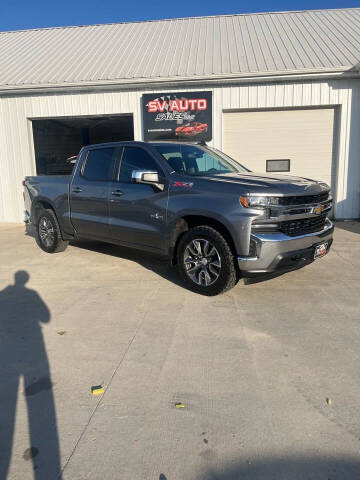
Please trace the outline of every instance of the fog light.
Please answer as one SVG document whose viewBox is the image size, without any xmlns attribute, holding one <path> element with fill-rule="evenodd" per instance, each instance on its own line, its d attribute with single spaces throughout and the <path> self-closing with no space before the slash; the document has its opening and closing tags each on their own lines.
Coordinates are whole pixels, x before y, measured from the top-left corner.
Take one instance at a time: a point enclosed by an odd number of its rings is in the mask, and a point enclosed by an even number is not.
<svg viewBox="0 0 360 480">
<path fill-rule="evenodd" d="M 273 232 L 279 230 L 279 224 L 277 223 L 269 223 L 257 224 L 253 223 L 252 225 L 252 229 L 254 232 L 261 233 Z"/>
<path fill-rule="evenodd" d="M 250 240 L 249 252 L 249 256 L 252 257 L 257 257 L 257 243 L 252 237 Z"/>
</svg>

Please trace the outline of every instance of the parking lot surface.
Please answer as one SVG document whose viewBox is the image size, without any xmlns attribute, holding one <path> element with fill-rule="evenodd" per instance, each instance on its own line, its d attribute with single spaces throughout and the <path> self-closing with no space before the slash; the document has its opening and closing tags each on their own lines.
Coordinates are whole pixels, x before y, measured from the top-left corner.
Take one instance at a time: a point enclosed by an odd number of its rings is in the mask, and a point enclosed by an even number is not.
<svg viewBox="0 0 360 480">
<path fill-rule="evenodd" d="M 230 292 L 214 298 L 201 297 L 183 288 L 167 261 L 136 251 L 99 243 L 73 243 L 64 253 L 49 255 L 40 250 L 21 225 L 1 225 L 0 235 L 0 479 L 75 480 L 172 480 L 302 479 L 327 480 L 360 478 L 360 328 L 360 224 L 356 222 L 337 223 L 333 248 L 327 256 L 302 269 L 270 279 L 246 284 L 243 280 Z M 90 389 L 101 385 L 105 392 L 95 396 Z"/>
</svg>

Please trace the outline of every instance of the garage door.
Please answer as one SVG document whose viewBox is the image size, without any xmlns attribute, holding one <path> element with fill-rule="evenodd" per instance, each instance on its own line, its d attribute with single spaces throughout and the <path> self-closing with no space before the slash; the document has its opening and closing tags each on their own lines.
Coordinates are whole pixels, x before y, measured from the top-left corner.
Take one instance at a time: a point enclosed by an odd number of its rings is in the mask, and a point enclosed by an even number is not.
<svg viewBox="0 0 360 480">
<path fill-rule="evenodd" d="M 223 114 L 223 151 L 233 157 L 255 172 L 266 172 L 267 168 L 276 171 L 289 166 L 288 174 L 301 176 L 324 181 L 330 185 L 334 185 L 333 151 L 334 109 L 315 109 L 241 112 L 227 112 Z M 275 162 L 275 160 L 289 160 L 289 162 Z"/>
</svg>

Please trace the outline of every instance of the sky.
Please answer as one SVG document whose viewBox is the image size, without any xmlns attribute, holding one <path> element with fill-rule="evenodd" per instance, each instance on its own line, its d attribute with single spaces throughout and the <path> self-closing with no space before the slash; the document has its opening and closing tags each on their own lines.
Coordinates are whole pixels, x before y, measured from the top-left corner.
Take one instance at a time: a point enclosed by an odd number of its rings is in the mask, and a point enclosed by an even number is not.
<svg viewBox="0 0 360 480">
<path fill-rule="evenodd" d="M 247 1 L 237 0 L 142 0 L 16 0 L 0 0 L 0 31 L 73 25 L 82 25 L 102 23 L 123 22 L 170 18 L 255 12 L 335 8 L 360 7 L 360 1 L 344 0 L 276 0 L 270 1 L 258 0 Z"/>
</svg>

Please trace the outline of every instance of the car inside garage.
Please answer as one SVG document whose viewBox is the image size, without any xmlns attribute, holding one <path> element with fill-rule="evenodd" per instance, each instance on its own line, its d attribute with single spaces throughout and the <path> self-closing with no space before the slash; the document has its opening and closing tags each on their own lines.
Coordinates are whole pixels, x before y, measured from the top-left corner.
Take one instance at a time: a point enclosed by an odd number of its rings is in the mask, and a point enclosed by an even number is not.
<svg viewBox="0 0 360 480">
<path fill-rule="evenodd" d="M 105 115 L 103 116 L 58 117 L 43 119 L 33 119 L 32 122 L 36 170 L 38 175 L 58 175 L 70 173 L 73 165 L 72 161 L 73 157 L 77 155 L 82 147 L 88 145 L 106 142 L 134 140 L 133 115 Z"/>
<path fill-rule="evenodd" d="M 253 171 L 258 172 L 300 176 L 322 181 L 331 185 L 334 192 L 336 174 L 335 159 L 335 147 L 336 137 L 334 133 L 336 122 L 336 110 L 332 108 L 307 108 L 300 109 L 257 110 L 251 111 L 228 111 L 223 113 L 223 150 L 228 154 Z"/>
</svg>

